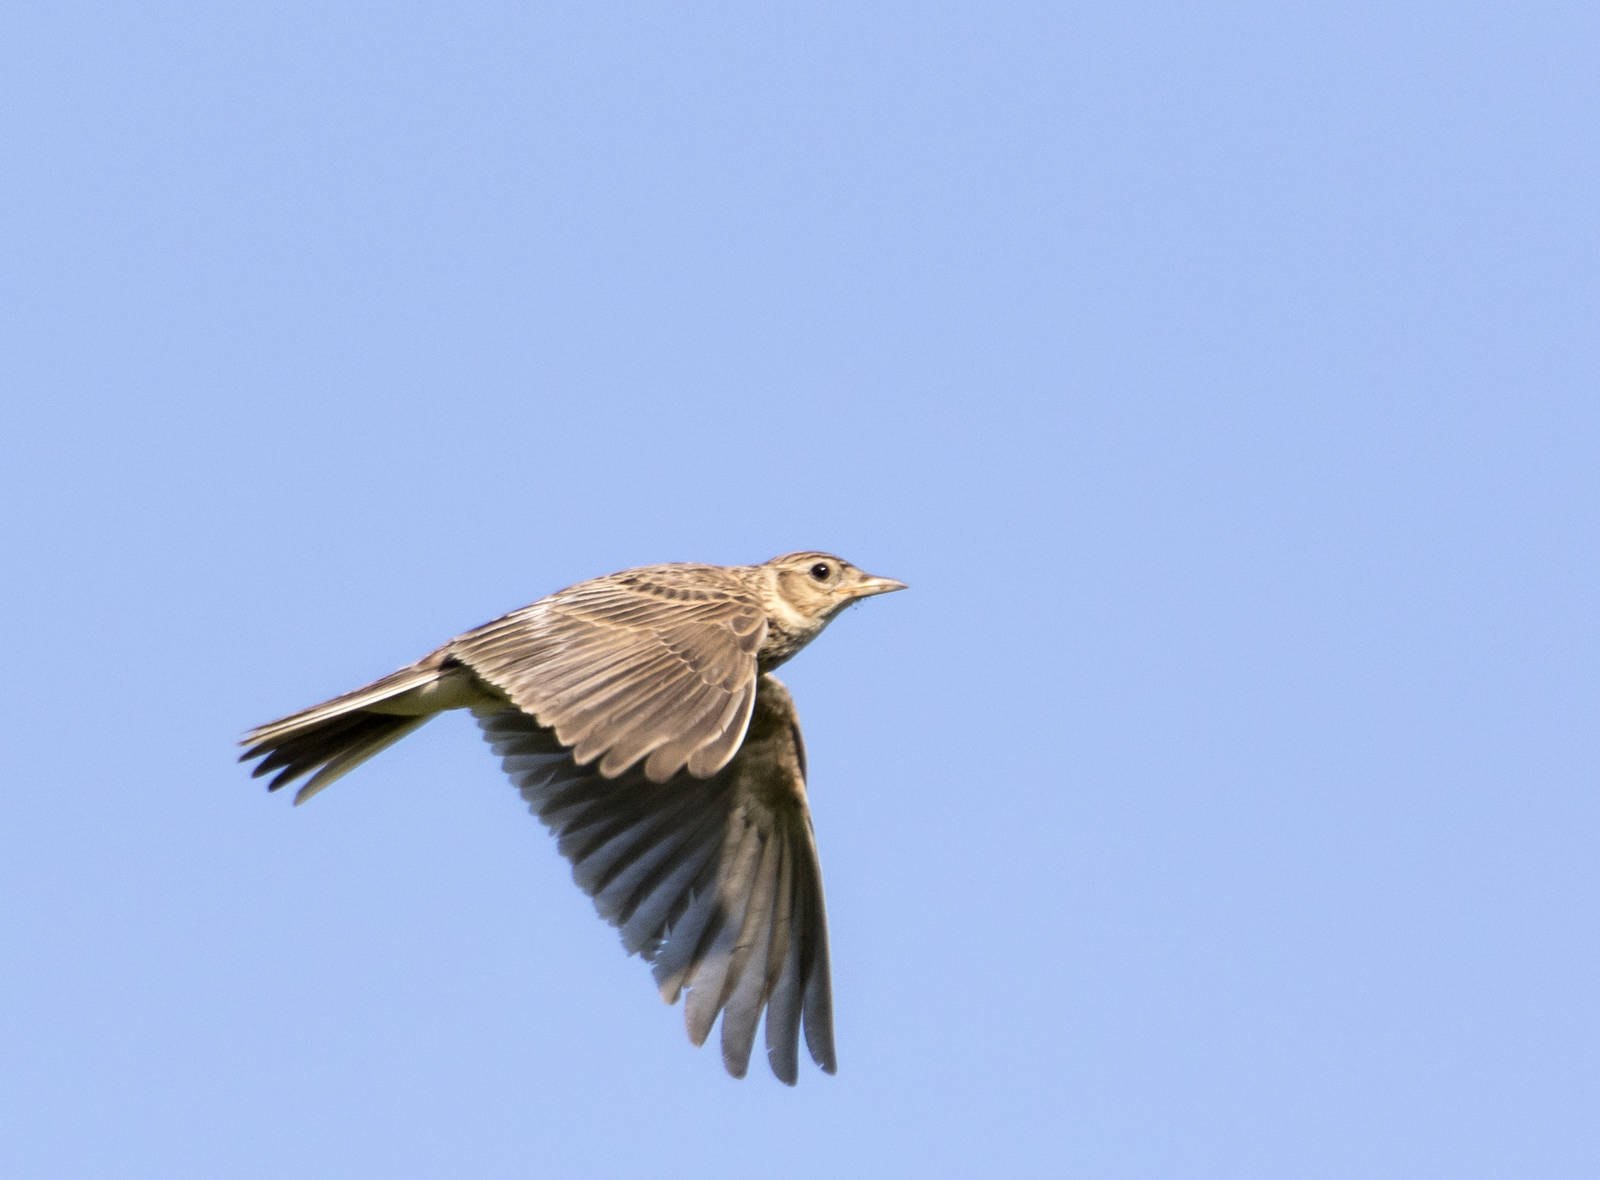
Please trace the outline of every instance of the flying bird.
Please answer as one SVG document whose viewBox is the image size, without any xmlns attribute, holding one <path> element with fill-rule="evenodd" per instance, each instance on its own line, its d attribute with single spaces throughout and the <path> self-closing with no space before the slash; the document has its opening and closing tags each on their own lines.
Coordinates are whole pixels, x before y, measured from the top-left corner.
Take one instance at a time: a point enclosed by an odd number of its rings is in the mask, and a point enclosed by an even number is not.
<svg viewBox="0 0 1600 1180">
<path fill-rule="evenodd" d="M 550 828 L 578 883 L 621 934 L 625 948 L 650 962 L 663 999 L 672 1004 L 686 992 L 685 1020 L 692 1043 L 703 1044 L 720 1014 L 722 1058 L 729 1074 L 744 1077 L 763 1012 L 768 1063 L 780 1081 L 795 1084 L 801 1030 L 811 1057 L 828 1074 L 836 1071 L 828 944 L 820 871 L 805 787 L 805 755 L 792 699 L 773 671 L 816 637 L 841 610 L 862 598 L 906 588 L 897 580 L 869 575 L 830 553 L 799 551 L 756 565 L 662 564 L 631 569 L 577 584 L 465 633 L 418 661 L 370 684 L 248 732 L 242 757 L 273 791 L 308 776 L 294 798 L 297 805 L 447 709 L 468 708 L 532 811 Z"/>
</svg>

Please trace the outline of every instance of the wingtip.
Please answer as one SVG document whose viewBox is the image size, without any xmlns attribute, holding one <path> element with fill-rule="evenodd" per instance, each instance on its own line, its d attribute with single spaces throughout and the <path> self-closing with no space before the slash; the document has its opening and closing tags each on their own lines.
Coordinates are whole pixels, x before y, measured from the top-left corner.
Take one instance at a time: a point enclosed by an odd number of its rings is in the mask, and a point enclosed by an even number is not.
<svg viewBox="0 0 1600 1180">
<path fill-rule="evenodd" d="M 339 777 L 341 777 L 342 771 L 329 775 L 326 767 L 307 783 L 298 789 L 293 798 L 293 806 L 299 807 L 314 797 Z"/>
</svg>

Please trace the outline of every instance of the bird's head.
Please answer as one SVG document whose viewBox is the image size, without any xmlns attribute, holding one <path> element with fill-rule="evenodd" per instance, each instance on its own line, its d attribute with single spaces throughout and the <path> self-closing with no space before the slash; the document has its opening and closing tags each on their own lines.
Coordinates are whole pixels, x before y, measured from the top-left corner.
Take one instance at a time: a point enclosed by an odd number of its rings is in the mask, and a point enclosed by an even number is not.
<svg viewBox="0 0 1600 1180">
<path fill-rule="evenodd" d="M 782 555 L 764 564 L 774 577 L 774 588 L 781 603 L 819 628 L 846 606 L 862 598 L 904 589 L 905 584 L 897 580 L 868 574 L 835 555 L 821 552 L 807 551 Z"/>
</svg>

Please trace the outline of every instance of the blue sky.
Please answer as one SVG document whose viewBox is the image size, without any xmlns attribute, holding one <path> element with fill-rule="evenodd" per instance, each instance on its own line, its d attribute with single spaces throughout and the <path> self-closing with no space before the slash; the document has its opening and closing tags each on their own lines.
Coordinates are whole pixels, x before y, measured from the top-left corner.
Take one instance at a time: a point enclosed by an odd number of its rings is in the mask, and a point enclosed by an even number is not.
<svg viewBox="0 0 1600 1180">
<path fill-rule="evenodd" d="M 1600 17 L 1575 5 L 994 5 L 46 5 L 0 15 L 1 470 L 8 649 L 0 854 L 0 1173 L 18 1176 L 993 1174 L 1115 1177 L 1590 1176 L 1600 1173 L 1600 951 L 1595 943 L 1600 591 L 1600 147 Z M 465 718 L 445 717 L 298 810 L 233 763 L 243 729 L 389 671 L 465 628 L 584 577 L 656 560 L 756 561 L 793 548 L 828 548 L 913 587 L 850 612 L 784 671 L 804 720 L 833 941 L 840 1074 L 730 1081 L 599 920 Z"/>
</svg>

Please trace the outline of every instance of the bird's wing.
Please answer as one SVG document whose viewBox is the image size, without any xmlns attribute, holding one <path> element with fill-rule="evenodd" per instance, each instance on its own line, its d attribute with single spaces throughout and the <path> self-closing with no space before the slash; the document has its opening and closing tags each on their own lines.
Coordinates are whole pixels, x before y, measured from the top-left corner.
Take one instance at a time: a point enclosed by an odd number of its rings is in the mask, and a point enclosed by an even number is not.
<svg viewBox="0 0 1600 1180">
<path fill-rule="evenodd" d="M 449 646 L 450 654 L 509 697 L 513 704 L 553 730 L 581 764 L 598 760 L 599 772 L 613 778 L 644 758 L 644 775 L 660 784 L 684 769 L 703 778 L 725 767 L 744 736 L 756 695 L 757 655 L 767 630 L 766 615 L 755 597 L 732 584 L 706 586 L 705 580 L 634 571 L 578 585 L 463 635 Z"/>
<path fill-rule="evenodd" d="M 663 998 L 672 1003 L 686 989 L 685 1020 L 693 1043 L 702 1044 L 721 1013 L 723 1060 L 730 1074 L 744 1076 L 763 1009 L 769 1064 L 781 1081 L 795 1083 L 800 1029 L 813 1059 L 828 1073 L 835 1070 L 828 943 L 819 865 L 806 798 L 796 717 L 788 693 L 775 678 L 762 676 L 746 740 L 725 768 L 709 779 L 681 773 L 664 783 L 652 783 L 637 769 L 609 778 L 577 763 L 558 735 L 518 709 L 477 709 L 479 723 L 533 812 L 553 831 L 579 885 L 592 897 L 600 914 L 619 929 L 626 948 L 650 961 Z"/>
</svg>

